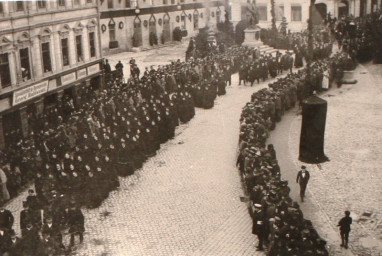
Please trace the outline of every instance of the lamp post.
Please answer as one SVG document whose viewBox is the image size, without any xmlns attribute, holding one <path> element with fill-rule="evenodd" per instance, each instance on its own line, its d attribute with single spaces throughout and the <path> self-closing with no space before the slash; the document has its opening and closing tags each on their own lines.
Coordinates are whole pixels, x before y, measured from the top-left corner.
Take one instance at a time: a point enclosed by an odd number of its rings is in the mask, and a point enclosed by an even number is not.
<svg viewBox="0 0 382 256">
<path fill-rule="evenodd" d="M 180 3 L 179 1 L 177 5 L 177 10 L 179 10 L 179 12 L 182 8 L 181 4 Z"/>
</svg>

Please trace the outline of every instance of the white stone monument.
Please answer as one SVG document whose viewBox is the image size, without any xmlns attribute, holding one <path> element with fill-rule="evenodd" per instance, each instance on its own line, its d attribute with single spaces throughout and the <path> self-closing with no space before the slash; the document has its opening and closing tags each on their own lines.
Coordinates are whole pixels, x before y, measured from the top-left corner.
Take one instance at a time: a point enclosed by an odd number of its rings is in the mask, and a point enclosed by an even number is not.
<svg viewBox="0 0 382 256">
<path fill-rule="evenodd" d="M 251 26 L 244 30 L 245 36 L 244 42 L 242 44 L 243 46 L 254 47 L 252 48 L 257 48 L 262 45 L 263 45 L 262 41 L 260 39 L 260 27 L 256 25 L 255 26 Z"/>
</svg>

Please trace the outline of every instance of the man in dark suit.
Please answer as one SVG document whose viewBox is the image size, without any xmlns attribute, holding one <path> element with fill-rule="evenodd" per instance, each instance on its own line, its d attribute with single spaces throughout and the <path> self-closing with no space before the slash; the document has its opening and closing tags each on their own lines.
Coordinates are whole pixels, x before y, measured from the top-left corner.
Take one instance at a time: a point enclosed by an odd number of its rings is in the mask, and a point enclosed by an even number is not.
<svg viewBox="0 0 382 256">
<path fill-rule="evenodd" d="M 345 217 L 342 218 L 339 222 L 337 226 L 341 227 L 340 228 L 340 232 L 342 243 L 341 242 L 341 247 L 348 248 L 348 242 L 349 234 L 351 229 L 350 226 L 352 223 L 352 218 L 350 217 L 350 213 L 349 211 L 345 211 Z"/>
<path fill-rule="evenodd" d="M 0 207 L 0 228 L 4 228 L 10 230 L 12 227 L 14 222 L 14 218 L 11 212 L 3 207 Z"/>
<path fill-rule="evenodd" d="M 310 178 L 310 174 L 309 173 L 306 169 L 306 166 L 301 166 L 301 170 L 298 173 L 296 180 L 297 184 L 298 182 L 300 186 L 300 192 L 301 202 L 304 202 L 305 193 L 308 182 Z"/>
</svg>

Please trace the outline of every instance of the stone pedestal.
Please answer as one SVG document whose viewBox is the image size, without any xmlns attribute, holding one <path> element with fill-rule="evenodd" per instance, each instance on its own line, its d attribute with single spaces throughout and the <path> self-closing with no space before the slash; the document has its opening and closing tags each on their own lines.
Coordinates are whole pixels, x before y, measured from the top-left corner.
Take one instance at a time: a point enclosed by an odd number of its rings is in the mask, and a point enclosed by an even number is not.
<svg viewBox="0 0 382 256">
<path fill-rule="evenodd" d="M 258 28 L 248 28 L 244 30 L 245 35 L 245 39 L 243 43 L 242 42 L 242 46 L 246 46 L 256 48 L 262 45 L 264 45 L 263 44 L 260 39 L 260 28 L 256 27 Z"/>
</svg>

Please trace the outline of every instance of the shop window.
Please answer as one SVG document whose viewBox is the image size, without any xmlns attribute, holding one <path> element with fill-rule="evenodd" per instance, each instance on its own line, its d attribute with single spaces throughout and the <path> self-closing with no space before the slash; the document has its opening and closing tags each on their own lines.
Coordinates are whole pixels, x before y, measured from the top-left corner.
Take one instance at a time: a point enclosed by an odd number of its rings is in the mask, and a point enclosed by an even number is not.
<svg viewBox="0 0 382 256">
<path fill-rule="evenodd" d="M 265 21 L 269 20 L 267 18 L 268 11 L 267 13 L 267 6 L 258 6 L 259 20 L 261 21 Z"/>
<path fill-rule="evenodd" d="M 77 58 L 77 62 L 79 62 L 83 61 L 82 48 L 82 35 L 76 35 L 76 48 Z"/>
<path fill-rule="evenodd" d="M 63 66 L 65 66 L 69 65 L 69 51 L 68 42 L 68 38 L 65 38 L 61 39 L 62 59 L 63 57 Z"/>
<path fill-rule="evenodd" d="M 20 61 L 22 77 L 23 81 L 25 81 L 31 79 L 30 67 L 29 52 L 29 48 L 24 48 L 19 50 Z"/>
<path fill-rule="evenodd" d="M 38 0 L 37 3 L 39 9 L 47 8 L 46 7 L 46 0 Z"/>
<path fill-rule="evenodd" d="M 22 1 L 16 1 L 15 5 L 16 3 L 16 11 L 24 11 L 24 2 Z"/>
<path fill-rule="evenodd" d="M 58 6 L 61 7 L 65 7 L 65 4 L 66 0 L 58 0 Z"/>
<path fill-rule="evenodd" d="M 301 6 L 292 6 L 291 9 L 291 21 L 302 21 Z"/>
<path fill-rule="evenodd" d="M 50 52 L 50 44 L 49 42 L 45 42 L 41 44 L 42 52 L 43 71 L 44 73 L 52 71 L 51 59 Z"/>
<path fill-rule="evenodd" d="M 11 85 L 11 77 L 9 64 L 8 53 L 2 53 L 4 54 L 0 54 L 0 77 L 1 87 L 3 88 L 7 87 Z"/>
<path fill-rule="evenodd" d="M 276 11 L 276 21 L 281 21 L 284 16 L 284 5 L 280 5 L 278 6 L 277 7 L 275 11 Z"/>
<path fill-rule="evenodd" d="M 90 53 L 90 57 L 95 57 L 96 55 L 95 40 L 95 32 L 90 32 L 89 35 L 89 43 Z"/>
</svg>

